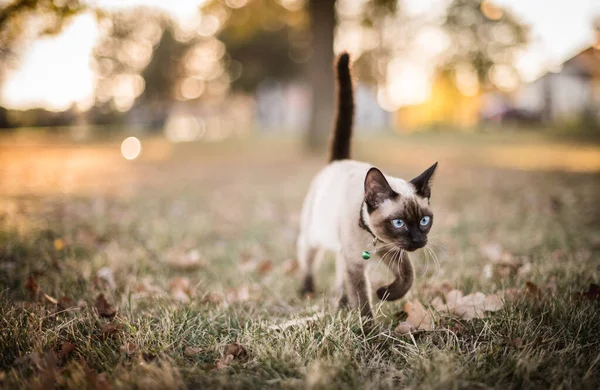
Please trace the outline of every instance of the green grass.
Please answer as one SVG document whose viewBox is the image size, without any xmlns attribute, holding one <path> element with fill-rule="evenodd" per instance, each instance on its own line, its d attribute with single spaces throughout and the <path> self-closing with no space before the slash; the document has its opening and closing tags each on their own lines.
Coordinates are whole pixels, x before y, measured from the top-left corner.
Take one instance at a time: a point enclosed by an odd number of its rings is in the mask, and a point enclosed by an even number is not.
<svg viewBox="0 0 600 390">
<path fill-rule="evenodd" d="M 141 159 L 129 163 L 118 156 L 118 142 L 95 145 L 2 145 L 4 156 L 0 174 L 0 388 L 28 388 L 50 383 L 62 388 L 93 388 L 105 380 L 114 388 L 509 388 L 596 388 L 600 387 L 600 302 L 572 298 L 600 278 L 600 173 L 589 171 L 595 160 L 579 172 L 572 166 L 564 173 L 554 165 L 531 163 L 570 146 L 527 138 L 493 143 L 444 135 L 445 143 L 427 136 L 358 141 L 358 157 L 381 165 L 386 171 L 402 176 L 413 176 L 437 159 L 441 163 L 432 194 L 435 222 L 431 235 L 440 266 L 423 253 L 413 256 L 418 278 L 407 299 L 431 302 L 431 286 L 445 282 L 467 293 L 479 291 L 487 293 L 522 287 L 530 280 L 544 291 L 539 298 L 521 292 L 501 310 L 481 319 L 466 321 L 436 315 L 436 330 L 409 336 L 396 335 L 394 328 L 404 318 L 403 301 L 377 305 L 378 326 L 367 329 L 354 312 L 329 309 L 334 268 L 330 257 L 322 264 L 317 283 L 320 294 L 308 301 L 297 297 L 298 276 L 286 268 L 295 256 L 295 241 L 301 203 L 313 174 L 321 167 L 322 157 L 304 157 L 292 141 L 245 140 L 227 145 L 170 145 L 148 139 Z M 479 247 L 491 242 L 532 263 L 530 274 L 485 277 L 484 267 L 489 264 Z M 60 312 L 55 305 L 34 301 L 25 285 L 30 274 L 49 297 L 70 297 L 79 307 Z M 527 162 L 486 160 L 483 150 L 531 147 Z M 191 303 L 174 302 L 168 283 L 179 276 L 190 279 Z M 228 344 L 236 342 L 247 350 L 247 355 L 222 368 L 215 368 Z M 196 249 L 206 264 L 194 269 L 179 269 L 168 262 Z M 100 292 L 119 310 L 114 320 L 98 317 L 93 304 Z M 269 325 L 324 311 L 318 321 L 277 331 Z M 115 289 L 97 280 L 97 272 L 107 266 L 114 273 Z M 135 288 L 145 280 L 165 293 L 149 296 Z M 60 348 L 66 342 L 76 345 L 71 355 L 60 356 Z M 369 271 L 376 283 L 387 276 L 383 269 Z M 115 333 L 104 335 L 101 328 L 109 323 L 119 324 Z M 598 150 L 588 146 L 586 161 L 599 157 Z M 272 268 L 251 267 L 270 260 Z M 136 347 L 131 354 L 123 348 L 130 343 Z M 187 347 L 197 348 L 196 353 L 184 353 Z"/>
</svg>

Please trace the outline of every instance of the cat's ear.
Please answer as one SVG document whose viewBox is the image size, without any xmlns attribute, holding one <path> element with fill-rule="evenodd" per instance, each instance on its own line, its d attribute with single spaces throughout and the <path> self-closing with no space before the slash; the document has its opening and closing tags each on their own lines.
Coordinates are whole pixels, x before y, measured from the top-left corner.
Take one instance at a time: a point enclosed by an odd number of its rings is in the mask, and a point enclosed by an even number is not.
<svg viewBox="0 0 600 390">
<path fill-rule="evenodd" d="M 390 186 L 382 172 L 373 166 L 367 173 L 364 181 L 365 201 L 370 211 L 376 208 L 386 200 L 396 197 L 398 195 Z"/>
<path fill-rule="evenodd" d="M 417 195 L 429 199 L 431 195 L 430 183 L 434 173 L 438 164 L 437 162 L 431 166 L 418 176 L 409 182 L 414 185 Z"/>
</svg>

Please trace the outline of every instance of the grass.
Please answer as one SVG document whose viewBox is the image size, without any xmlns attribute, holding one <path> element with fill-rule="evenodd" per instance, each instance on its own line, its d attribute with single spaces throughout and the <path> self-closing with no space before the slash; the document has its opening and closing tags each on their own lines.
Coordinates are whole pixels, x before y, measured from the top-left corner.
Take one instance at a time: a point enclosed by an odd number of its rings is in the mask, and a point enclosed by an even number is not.
<svg viewBox="0 0 600 390">
<path fill-rule="evenodd" d="M 548 162 L 548 153 L 557 161 L 577 154 L 571 145 L 513 135 L 507 143 L 496 137 L 493 142 L 443 135 L 445 143 L 428 136 L 357 141 L 357 156 L 400 176 L 413 176 L 436 160 L 441 161 L 432 196 L 436 222 L 431 233 L 440 268 L 424 253 L 413 255 L 418 277 L 408 299 L 431 303 L 434 287 L 445 282 L 465 292 L 515 291 L 531 281 L 542 289 L 539 297 L 519 291 L 502 309 L 482 319 L 462 320 L 436 314 L 436 330 L 403 337 L 393 330 L 404 317 L 402 301 L 377 305 L 378 325 L 368 330 L 354 312 L 329 309 L 334 267 L 330 258 L 322 264 L 317 286 L 321 293 L 309 301 L 297 297 L 298 278 L 292 268 L 301 202 L 313 174 L 320 168 L 323 158 L 302 156 L 294 142 L 282 140 L 248 140 L 216 145 L 198 144 L 175 146 L 153 139 L 144 141 L 143 157 L 131 163 L 120 158 L 117 142 L 91 145 L 2 143 L 3 164 L 0 173 L 0 388 L 23 388 L 53 385 L 65 388 L 167 388 L 598 388 L 600 384 L 600 302 L 572 298 L 600 278 L 600 175 L 596 168 L 600 149 L 588 145 L 580 173 L 574 164 Z M 496 243 L 514 257 L 533 264 L 529 273 L 486 273 L 490 263 L 479 247 Z M 32 298 L 25 281 L 31 276 L 50 297 L 70 297 L 76 306 L 63 311 L 53 304 Z M 101 292 L 119 311 L 113 320 L 99 316 L 93 304 Z M 324 311 L 317 321 L 276 331 L 271 325 Z M 190 302 L 178 302 L 171 292 L 181 278 L 189 279 Z M 230 343 L 238 343 L 248 352 L 223 365 L 224 351 Z M 388 276 L 375 266 L 369 271 L 375 283 Z M 484 150 L 511 150 L 487 160 Z M 114 285 L 97 276 L 106 270 L 114 276 Z M 515 151 L 529 150 L 526 159 L 514 161 Z M 201 261 L 187 268 L 179 262 L 190 257 Z M 64 343 L 74 343 L 73 352 L 60 354 Z"/>
</svg>

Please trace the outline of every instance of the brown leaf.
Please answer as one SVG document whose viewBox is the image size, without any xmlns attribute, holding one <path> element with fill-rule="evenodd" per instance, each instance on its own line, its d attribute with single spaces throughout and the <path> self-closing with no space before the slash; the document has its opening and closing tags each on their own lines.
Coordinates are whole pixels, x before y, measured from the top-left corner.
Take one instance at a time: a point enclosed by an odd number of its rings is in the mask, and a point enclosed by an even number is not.
<svg viewBox="0 0 600 390">
<path fill-rule="evenodd" d="M 62 296 L 58 301 L 58 306 L 59 310 L 63 311 L 68 309 L 75 308 L 76 306 L 75 302 L 70 298 L 66 296 Z"/>
<path fill-rule="evenodd" d="M 147 297 L 157 295 L 161 295 L 167 293 L 163 289 L 157 286 L 153 285 L 149 278 L 144 278 L 142 281 L 137 283 L 134 288 L 135 292 L 136 292 L 135 297 L 138 298 Z"/>
<path fill-rule="evenodd" d="M 226 295 L 226 299 L 229 303 L 238 302 L 245 302 L 249 300 L 250 298 L 250 291 L 249 286 L 245 285 L 238 288 L 239 289 L 232 288 L 227 290 Z"/>
<path fill-rule="evenodd" d="M 404 306 L 404 310 L 408 315 L 406 321 L 398 325 L 396 332 L 400 334 L 405 334 L 411 331 L 422 330 L 433 330 L 433 319 L 430 312 L 417 300 L 413 301 L 407 301 Z"/>
<path fill-rule="evenodd" d="M 290 259 L 285 262 L 282 265 L 283 272 L 287 275 L 291 275 L 296 273 L 299 267 L 299 262 L 295 259 Z"/>
<path fill-rule="evenodd" d="M 181 250 L 174 251 L 169 254 L 167 262 L 169 266 L 182 270 L 187 270 L 205 267 L 208 265 L 207 261 L 201 257 L 200 253 L 197 249 L 193 249 L 184 254 Z"/>
<path fill-rule="evenodd" d="M 183 352 L 184 356 L 191 357 L 196 355 L 200 353 L 201 352 L 201 348 L 197 347 L 186 346 Z"/>
<path fill-rule="evenodd" d="M 107 377 L 107 373 L 102 373 L 98 375 L 91 369 L 86 367 L 86 377 L 89 389 L 96 390 L 110 390 L 110 386 Z"/>
<path fill-rule="evenodd" d="M 129 342 L 120 347 L 121 352 L 126 353 L 124 354 L 130 355 L 134 354 L 137 350 L 138 349 L 137 345 L 134 344 L 130 342 Z"/>
<path fill-rule="evenodd" d="M 169 283 L 170 285 L 170 293 L 172 298 L 176 301 L 182 303 L 189 303 L 191 300 L 192 293 L 189 279 L 180 277 L 172 279 Z"/>
<path fill-rule="evenodd" d="M 229 365 L 235 360 L 239 360 L 241 361 L 247 359 L 248 355 L 246 349 L 237 343 L 233 343 L 226 346 L 224 352 L 224 356 L 216 361 L 216 369 L 221 369 L 225 368 Z"/>
<path fill-rule="evenodd" d="M 110 305 L 103 294 L 99 294 L 95 302 L 95 306 L 97 310 L 99 315 L 104 317 L 111 318 L 115 316 L 117 312 L 117 310 Z"/>
<path fill-rule="evenodd" d="M 59 351 L 58 358 L 59 360 L 63 361 L 70 356 L 70 355 L 76 347 L 76 345 L 72 343 L 68 342 L 64 342 L 61 346 L 60 353 Z"/>
<path fill-rule="evenodd" d="M 106 324 L 101 327 L 102 337 L 105 339 L 113 336 L 119 333 L 123 327 L 122 324 L 117 324 L 113 322 Z"/>
<path fill-rule="evenodd" d="M 496 311 L 501 309 L 505 305 L 497 294 L 488 295 L 478 292 L 464 296 L 462 291 L 454 289 L 445 294 L 445 303 L 440 297 L 436 297 L 432 302 L 432 306 L 439 312 L 447 312 L 456 317 L 466 320 L 476 318 L 483 318 L 486 311 Z"/>
<path fill-rule="evenodd" d="M 25 288 L 30 292 L 31 299 L 37 300 L 39 295 L 40 290 L 39 285 L 32 275 L 30 275 L 27 280 L 25 284 Z"/>
<path fill-rule="evenodd" d="M 263 276 L 267 274 L 272 270 L 273 266 L 273 262 L 270 260 L 264 260 L 259 263 L 258 264 L 256 268 L 259 273 Z"/>
<path fill-rule="evenodd" d="M 540 297 L 543 295 L 542 290 L 534 283 L 530 281 L 525 282 L 526 286 L 527 293 Z"/>
</svg>

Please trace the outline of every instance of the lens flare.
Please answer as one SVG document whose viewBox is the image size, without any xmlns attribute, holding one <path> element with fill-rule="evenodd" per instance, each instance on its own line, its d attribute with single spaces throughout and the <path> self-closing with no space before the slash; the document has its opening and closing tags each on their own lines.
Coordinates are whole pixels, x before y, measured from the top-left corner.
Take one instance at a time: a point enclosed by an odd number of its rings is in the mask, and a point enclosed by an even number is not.
<svg viewBox="0 0 600 390">
<path fill-rule="evenodd" d="M 124 158 L 128 160 L 133 160 L 139 156 L 141 152 L 141 143 L 139 139 L 135 137 L 128 137 L 122 142 L 121 147 L 121 152 Z"/>
</svg>

